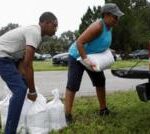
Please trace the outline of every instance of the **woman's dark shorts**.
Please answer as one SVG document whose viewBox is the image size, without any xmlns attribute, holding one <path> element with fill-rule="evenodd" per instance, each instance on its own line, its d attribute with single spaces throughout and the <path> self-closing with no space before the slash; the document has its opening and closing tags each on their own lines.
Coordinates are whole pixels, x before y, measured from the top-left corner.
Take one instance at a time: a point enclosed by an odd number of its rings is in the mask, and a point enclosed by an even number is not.
<svg viewBox="0 0 150 134">
<path fill-rule="evenodd" d="M 78 91 L 80 87 L 81 82 L 84 70 L 86 70 L 86 71 L 88 74 L 92 82 L 93 86 L 100 87 L 105 87 L 105 76 L 103 72 L 104 71 L 98 72 L 94 72 L 87 69 L 78 61 L 76 61 L 76 59 L 71 56 L 69 56 L 68 67 L 68 79 L 66 88 L 72 91 Z"/>
</svg>

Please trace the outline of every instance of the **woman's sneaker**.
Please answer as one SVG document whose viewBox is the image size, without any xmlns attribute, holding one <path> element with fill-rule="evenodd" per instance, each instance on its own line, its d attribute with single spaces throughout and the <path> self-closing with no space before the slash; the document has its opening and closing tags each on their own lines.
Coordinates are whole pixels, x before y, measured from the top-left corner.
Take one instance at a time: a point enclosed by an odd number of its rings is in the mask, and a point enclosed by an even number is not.
<svg viewBox="0 0 150 134">
<path fill-rule="evenodd" d="M 110 110 L 107 108 L 103 108 L 105 109 L 101 109 L 100 112 L 100 116 L 106 116 L 110 114 Z"/>
<path fill-rule="evenodd" d="M 70 114 L 65 114 L 66 121 L 68 125 L 72 123 L 73 122 L 72 115 Z"/>
</svg>

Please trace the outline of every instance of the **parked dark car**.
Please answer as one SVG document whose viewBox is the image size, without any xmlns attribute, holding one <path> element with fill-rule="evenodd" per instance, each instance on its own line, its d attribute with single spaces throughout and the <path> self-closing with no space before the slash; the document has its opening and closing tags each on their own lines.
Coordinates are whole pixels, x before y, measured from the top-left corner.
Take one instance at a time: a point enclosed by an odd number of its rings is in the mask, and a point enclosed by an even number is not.
<svg viewBox="0 0 150 134">
<path fill-rule="evenodd" d="M 138 53 L 142 50 L 138 49 L 136 50 L 135 50 L 128 54 L 128 57 L 131 58 L 135 58 L 135 57 L 137 54 Z"/>
<path fill-rule="evenodd" d="M 149 53 L 148 49 L 143 49 L 139 50 L 139 49 L 132 52 L 128 55 L 130 57 L 128 58 L 139 59 L 148 59 L 149 55 Z"/>
<path fill-rule="evenodd" d="M 49 54 L 42 54 L 42 58 L 45 60 L 49 60 L 52 56 Z"/>
<path fill-rule="evenodd" d="M 40 61 L 45 60 L 42 56 L 41 54 L 37 53 L 35 53 L 34 56 L 34 60 L 39 60 Z"/>
<path fill-rule="evenodd" d="M 115 61 L 120 60 L 122 59 L 119 53 L 118 55 L 115 50 L 111 49 L 110 49 L 114 58 Z"/>
<path fill-rule="evenodd" d="M 67 66 L 68 64 L 68 58 L 69 54 L 67 51 L 66 53 L 62 53 L 54 55 L 52 58 L 52 64 L 55 65 L 60 65 Z M 119 59 L 120 61 L 120 57 L 114 52 L 116 51 L 112 51 L 111 49 L 111 51 L 113 55 L 115 60 L 118 60 Z"/>
<path fill-rule="evenodd" d="M 55 55 L 52 57 L 52 64 L 57 65 L 61 65 L 65 66 L 68 65 L 68 59 L 69 53 L 67 52 L 65 53 L 63 53 Z"/>
</svg>

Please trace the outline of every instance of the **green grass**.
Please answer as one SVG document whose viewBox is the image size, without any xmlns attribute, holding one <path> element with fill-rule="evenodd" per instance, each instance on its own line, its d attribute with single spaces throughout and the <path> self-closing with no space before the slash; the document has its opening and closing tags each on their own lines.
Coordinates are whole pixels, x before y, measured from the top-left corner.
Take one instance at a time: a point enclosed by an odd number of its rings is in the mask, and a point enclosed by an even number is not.
<svg viewBox="0 0 150 134">
<path fill-rule="evenodd" d="M 148 60 L 119 60 L 115 62 L 112 66 L 113 69 L 124 68 L 129 68 L 137 64 L 137 66 L 146 66 L 148 69 Z"/>
<path fill-rule="evenodd" d="M 54 66 L 51 61 L 35 61 L 33 62 L 34 70 L 37 71 L 54 71 L 67 70 L 67 67 L 65 66 L 56 66 L 56 65 Z M 134 66 L 138 61 L 139 60 L 118 60 L 120 61 L 116 61 L 112 66 L 113 69 L 120 68 L 125 68 Z M 148 68 L 148 62 L 147 60 L 143 60 L 136 66 L 147 66 Z"/>
<path fill-rule="evenodd" d="M 73 115 L 74 123 L 72 124 L 60 131 L 53 131 L 49 134 L 150 134 L 150 102 L 144 102 L 140 101 L 137 95 L 136 91 L 130 91 L 122 92 L 116 91 L 118 92 L 109 93 L 107 96 L 107 100 L 109 109 L 113 112 L 112 114 L 106 117 L 100 117 L 98 113 L 99 107 L 97 99 L 95 96 L 91 97 L 76 97 L 75 100 L 73 110 Z"/>
<path fill-rule="evenodd" d="M 51 61 L 34 61 L 33 64 L 34 70 L 37 71 L 54 71 L 67 70 L 67 67 L 65 66 L 59 66 L 53 65 Z"/>
<path fill-rule="evenodd" d="M 110 116 L 104 117 L 100 117 L 98 114 L 98 108 L 99 110 L 97 99 L 96 97 L 86 97 L 76 98 L 73 111 L 73 115 L 75 122 L 66 128 L 59 132 L 51 132 L 51 134 L 150 134 L 150 103 L 148 102 L 146 103 L 139 100 L 137 95 L 135 91 L 129 91 L 125 92 L 116 92 L 111 94 L 107 96 L 108 105 L 110 109 L 110 110 L 114 112 Z"/>
</svg>

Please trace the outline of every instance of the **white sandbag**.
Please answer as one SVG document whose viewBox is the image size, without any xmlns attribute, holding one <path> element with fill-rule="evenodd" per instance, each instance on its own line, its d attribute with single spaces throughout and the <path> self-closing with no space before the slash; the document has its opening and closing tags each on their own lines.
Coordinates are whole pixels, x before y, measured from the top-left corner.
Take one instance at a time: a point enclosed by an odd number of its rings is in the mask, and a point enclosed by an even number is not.
<svg viewBox="0 0 150 134">
<path fill-rule="evenodd" d="M 8 113 L 9 101 L 12 95 L 12 94 L 7 85 L 4 85 L 3 90 L 4 88 L 4 96 L 2 97 L 2 101 L 0 101 L 0 108 L 1 122 L 2 129 L 4 129 L 6 124 L 7 117 Z"/>
<path fill-rule="evenodd" d="M 49 121 L 47 112 L 46 107 L 46 99 L 40 94 L 38 94 L 38 96 L 35 102 L 33 102 L 26 97 L 23 106 L 22 111 L 20 117 L 20 118 L 17 129 L 17 134 L 28 134 L 26 133 L 35 134 L 48 134 L 49 130 Z M 0 100 L 0 107 L 1 121 L 2 129 L 6 128 L 5 127 L 8 113 L 9 101 L 12 95 L 10 92 L 1 102 Z"/>
<path fill-rule="evenodd" d="M 32 104 L 32 102 L 26 98 L 24 102 L 24 103 L 20 117 L 20 118 L 17 129 L 17 133 L 26 134 L 27 132 L 27 123 L 26 118 L 28 111 Z M 10 92 L 1 102 L 0 100 L 0 105 L 1 121 L 2 129 L 6 128 L 5 127 L 8 113 L 9 101 L 12 95 Z"/>
<path fill-rule="evenodd" d="M 10 96 L 11 92 L 6 84 L 4 84 L 2 91 L 0 95 L 0 99 L 3 100 L 5 98 L 7 98 L 5 97 L 9 94 Z"/>
<path fill-rule="evenodd" d="M 54 89 L 53 91 L 52 89 L 52 93 L 54 97 L 54 99 L 48 103 L 47 104 L 48 116 L 50 117 L 48 117 L 50 121 L 50 130 L 58 130 L 63 128 L 67 126 L 65 116 L 64 108 L 64 104 L 61 102 L 59 94 L 59 90 L 58 89 Z"/>
<path fill-rule="evenodd" d="M 0 105 L 1 121 L 2 129 L 6 128 L 5 127 L 8 113 L 8 111 L 10 98 L 12 97 L 12 94 L 10 90 L 7 86 L 8 85 L 4 85 L 4 89 L 7 94 L 3 100 L 1 102 L 0 100 Z M 17 133 L 25 134 L 26 132 L 26 126 L 25 117 L 27 114 L 27 112 L 31 105 L 31 101 L 30 101 L 26 98 L 24 102 L 24 103 L 21 114 L 20 119 L 18 124 Z"/>
<path fill-rule="evenodd" d="M 12 95 L 12 94 L 7 85 L 4 85 L 3 90 L 4 88 L 4 95 L 2 97 L 2 101 L 0 101 L 0 109 L 1 123 L 2 129 L 4 129 L 6 124 L 7 118 L 8 113 L 9 101 Z"/>
<path fill-rule="evenodd" d="M 38 96 L 36 100 L 32 105 L 29 112 L 28 113 L 27 120 L 28 130 L 30 134 L 48 134 L 49 130 L 49 120 L 47 111 L 46 106 L 46 99 L 40 94 L 38 94 Z"/>
<path fill-rule="evenodd" d="M 17 133 L 22 134 L 27 134 L 28 132 L 28 128 L 27 119 L 28 113 L 30 109 L 32 106 L 33 102 L 26 97 L 23 105 L 22 111 L 20 117 L 19 123 L 17 129 Z"/>
<path fill-rule="evenodd" d="M 1 119 L 1 123 L 2 129 L 4 129 L 6 124 L 7 117 L 8 113 L 9 101 L 11 97 L 11 94 L 9 94 L 1 101 L 0 102 L 0 111 Z"/>
<path fill-rule="evenodd" d="M 114 61 L 114 57 L 111 51 L 109 50 L 111 49 L 107 49 L 107 50 L 101 53 L 90 54 L 88 55 L 87 56 L 94 65 L 95 63 L 95 67 L 93 68 L 95 72 L 96 71 L 97 72 L 110 68 L 112 64 L 113 64 L 115 60 Z M 81 62 L 87 69 L 92 70 L 92 69 L 89 65 L 85 64 L 81 58 L 80 56 L 77 60 Z"/>
<path fill-rule="evenodd" d="M 49 134 L 50 131 L 49 128 L 45 128 L 35 127 L 30 127 L 29 131 L 30 132 L 26 134 Z M 22 134 L 22 133 L 21 132 L 21 134 Z"/>
</svg>

